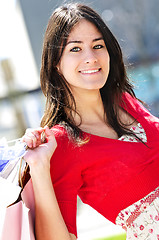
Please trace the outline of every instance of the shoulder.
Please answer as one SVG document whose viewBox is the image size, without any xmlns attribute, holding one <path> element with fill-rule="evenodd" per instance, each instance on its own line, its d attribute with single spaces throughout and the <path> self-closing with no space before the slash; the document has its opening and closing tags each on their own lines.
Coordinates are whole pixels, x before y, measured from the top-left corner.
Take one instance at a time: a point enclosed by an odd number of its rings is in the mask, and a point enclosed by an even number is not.
<svg viewBox="0 0 159 240">
<path fill-rule="evenodd" d="M 56 125 L 51 128 L 51 129 L 53 132 L 55 136 L 55 138 L 59 139 L 62 138 L 60 139 L 64 138 L 68 138 L 68 134 L 66 130 L 63 126 L 59 125 Z"/>
<path fill-rule="evenodd" d="M 63 126 L 59 124 L 54 126 L 50 129 L 53 131 L 53 132 L 56 139 L 57 143 L 63 142 L 67 142 L 71 144 L 73 144 L 73 138 L 72 140 L 71 136 L 64 126 Z"/>
<path fill-rule="evenodd" d="M 58 151 L 62 151 L 62 152 L 67 150 L 67 151 L 75 147 L 75 144 L 67 130 L 66 130 L 64 126 L 58 124 L 58 125 L 53 126 L 51 129 L 53 132 L 57 142 L 57 149 Z"/>
<path fill-rule="evenodd" d="M 143 104 L 142 101 L 138 100 L 135 96 L 132 95 L 127 92 L 124 92 L 122 95 L 121 102 L 121 106 L 126 110 L 129 112 L 130 111 L 140 112 L 144 112 L 149 114 L 149 112 Z"/>
<path fill-rule="evenodd" d="M 158 127 L 159 122 L 159 119 L 150 113 L 150 112 L 144 105 L 143 103 L 138 100 L 135 96 L 131 96 L 129 93 L 125 92 L 122 96 L 121 104 L 120 106 L 124 109 L 136 119 L 140 118 L 144 118 L 147 123 L 157 124 L 157 129 L 159 126 Z"/>
<path fill-rule="evenodd" d="M 132 105 L 136 103 L 138 103 L 138 101 L 136 97 L 127 92 L 123 92 L 125 93 L 122 93 L 121 102 L 123 104 L 127 104 L 125 105 L 129 104 L 133 104 Z"/>
</svg>

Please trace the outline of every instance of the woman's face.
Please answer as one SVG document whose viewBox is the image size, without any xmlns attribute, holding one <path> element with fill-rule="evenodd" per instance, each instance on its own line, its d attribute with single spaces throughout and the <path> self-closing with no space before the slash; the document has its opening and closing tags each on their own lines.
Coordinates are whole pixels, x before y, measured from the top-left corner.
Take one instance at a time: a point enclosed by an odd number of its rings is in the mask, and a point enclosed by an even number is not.
<svg viewBox="0 0 159 240">
<path fill-rule="evenodd" d="M 62 74 L 69 84 L 72 90 L 75 88 L 77 89 L 81 89 L 93 90 L 102 88 L 106 83 L 109 72 L 109 55 L 103 39 L 102 34 L 98 30 L 95 25 L 88 21 L 83 18 L 72 30 L 69 35 L 66 46 L 61 57 L 60 61 L 57 66 L 59 68 L 59 72 Z"/>
</svg>

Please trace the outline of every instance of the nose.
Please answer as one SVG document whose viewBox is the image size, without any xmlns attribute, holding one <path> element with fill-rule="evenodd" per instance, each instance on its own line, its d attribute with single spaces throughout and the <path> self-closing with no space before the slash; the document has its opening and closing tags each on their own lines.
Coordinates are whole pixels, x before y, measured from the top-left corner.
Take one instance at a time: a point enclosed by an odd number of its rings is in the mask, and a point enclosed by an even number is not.
<svg viewBox="0 0 159 240">
<path fill-rule="evenodd" d="M 93 50 L 94 49 L 90 49 L 86 51 L 85 54 L 84 58 L 84 62 L 88 64 L 89 63 L 96 63 L 97 61 L 97 57 Z"/>
</svg>

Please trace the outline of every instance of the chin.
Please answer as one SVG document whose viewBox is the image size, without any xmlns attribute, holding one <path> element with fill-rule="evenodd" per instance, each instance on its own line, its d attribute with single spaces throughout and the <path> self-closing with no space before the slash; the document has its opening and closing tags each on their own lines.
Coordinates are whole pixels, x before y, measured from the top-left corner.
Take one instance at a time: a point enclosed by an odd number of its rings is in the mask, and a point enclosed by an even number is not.
<svg viewBox="0 0 159 240">
<path fill-rule="evenodd" d="M 88 85 L 88 89 L 92 90 L 96 90 L 100 89 L 104 86 L 106 82 L 100 84 L 99 83 L 89 86 Z"/>
</svg>

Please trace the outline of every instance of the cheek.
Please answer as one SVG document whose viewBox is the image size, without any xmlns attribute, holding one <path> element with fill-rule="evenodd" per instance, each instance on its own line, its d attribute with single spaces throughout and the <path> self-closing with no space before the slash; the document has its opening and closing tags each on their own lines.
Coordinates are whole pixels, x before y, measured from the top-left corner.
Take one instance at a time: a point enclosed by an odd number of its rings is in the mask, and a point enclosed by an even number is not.
<svg viewBox="0 0 159 240">
<path fill-rule="evenodd" d="M 99 56 L 98 54 L 98 58 L 101 60 L 103 64 L 108 65 L 109 65 L 110 59 L 109 55 L 107 51 L 103 51 Z"/>
<path fill-rule="evenodd" d="M 107 54 L 104 60 L 105 62 L 105 64 L 108 70 L 110 69 L 110 58 L 108 54 Z"/>
<path fill-rule="evenodd" d="M 61 61 L 59 68 L 60 73 L 63 75 L 66 80 L 66 81 L 70 82 L 72 77 L 71 77 L 72 75 L 73 65 L 71 61 L 69 60 L 71 59 L 63 59 L 66 61 Z"/>
<path fill-rule="evenodd" d="M 75 66 L 75 59 L 71 59 L 73 58 L 69 56 L 64 56 L 61 61 L 60 66 L 61 71 L 66 72 L 72 69 L 71 68 L 74 64 Z"/>
<path fill-rule="evenodd" d="M 63 58 L 60 62 L 59 66 L 59 70 L 61 74 L 65 75 L 65 69 L 67 69 L 67 63 L 66 60 L 65 62 Z"/>
<path fill-rule="evenodd" d="M 110 62 L 110 58 L 108 52 L 106 51 L 105 57 L 108 62 Z"/>
</svg>

